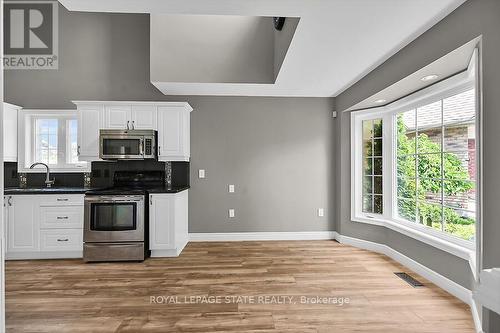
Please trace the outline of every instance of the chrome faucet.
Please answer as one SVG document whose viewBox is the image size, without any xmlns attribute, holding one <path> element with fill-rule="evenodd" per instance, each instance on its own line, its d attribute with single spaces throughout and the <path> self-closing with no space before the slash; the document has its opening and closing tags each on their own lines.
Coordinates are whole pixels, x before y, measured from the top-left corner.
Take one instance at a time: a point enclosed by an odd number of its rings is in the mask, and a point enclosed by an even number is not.
<svg viewBox="0 0 500 333">
<path fill-rule="evenodd" d="M 36 166 L 38 165 L 42 165 L 45 166 L 46 170 L 46 178 L 45 183 L 47 188 L 49 188 L 54 184 L 55 180 L 50 180 L 50 170 L 48 165 L 44 163 L 38 162 L 33 164 L 30 167 L 30 169 L 32 169 Z"/>
</svg>

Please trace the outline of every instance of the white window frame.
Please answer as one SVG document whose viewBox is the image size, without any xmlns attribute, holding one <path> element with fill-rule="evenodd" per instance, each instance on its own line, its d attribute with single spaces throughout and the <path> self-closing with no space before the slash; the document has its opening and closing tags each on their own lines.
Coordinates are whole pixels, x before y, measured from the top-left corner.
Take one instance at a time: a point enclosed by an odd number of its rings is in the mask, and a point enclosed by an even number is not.
<svg viewBox="0 0 500 333">
<path fill-rule="evenodd" d="M 18 172 L 27 173 L 46 173 L 45 168 L 36 168 L 30 169 L 29 167 L 32 163 L 39 162 L 35 160 L 35 135 L 34 120 L 38 119 L 57 118 L 66 122 L 65 127 L 67 129 L 68 119 L 78 119 L 78 115 L 76 110 L 45 110 L 23 109 L 18 114 Z M 76 164 L 68 164 L 70 163 L 58 164 L 57 166 L 49 165 L 51 172 L 77 173 L 90 172 L 91 168 L 91 163 L 82 161 Z M 69 148 L 68 146 L 68 134 L 59 127 L 58 132 L 58 142 L 62 140 L 66 143 L 65 152 L 65 160 L 68 161 Z"/>
<path fill-rule="evenodd" d="M 395 115 L 460 93 L 477 87 L 475 79 L 475 66 L 469 66 L 468 70 L 449 78 L 383 107 L 351 112 L 351 221 L 372 224 L 386 227 L 450 253 L 469 261 L 475 274 L 476 247 L 479 248 L 479 240 L 471 242 L 422 225 L 405 220 L 397 217 L 397 204 L 396 195 L 397 191 L 396 170 L 396 138 L 394 132 L 396 124 Z M 383 214 L 370 214 L 362 212 L 362 183 L 363 179 L 362 158 L 362 120 L 382 118 L 383 124 Z M 476 239 L 480 238 L 481 214 L 481 187 L 480 162 L 478 160 L 476 180 L 476 191 L 477 195 L 476 210 Z M 476 102 L 476 124 L 476 156 L 481 157 L 480 147 L 481 143 L 480 127 L 481 111 Z M 473 58 L 478 56 L 476 51 Z"/>
</svg>

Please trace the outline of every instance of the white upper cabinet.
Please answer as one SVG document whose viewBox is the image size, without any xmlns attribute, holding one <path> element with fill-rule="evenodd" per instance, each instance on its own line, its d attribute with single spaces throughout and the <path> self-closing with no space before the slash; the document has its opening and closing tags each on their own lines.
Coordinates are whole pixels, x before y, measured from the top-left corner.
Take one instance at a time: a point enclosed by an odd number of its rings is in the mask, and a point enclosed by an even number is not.
<svg viewBox="0 0 500 333">
<path fill-rule="evenodd" d="M 77 139 L 79 160 L 84 161 L 94 161 L 99 160 L 99 130 L 102 126 L 103 122 L 103 105 L 95 105 L 77 104 L 78 112 L 78 132 Z"/>
<path fill-rule="evenodd" d="M 132 129 L 131 124 L 131 105 L 105 105 L 105 119 L 104 128 L 109 129 Z"/>
<path fill-rule="evenodd" d="M 190 153 L 190 111 L 181 106 L 160 106 L 158 109 L 158 143 L 159 161 L 189 161 Z"/>
<path fill-rule="evenodd" d="M 136 102 L 74 101 L 77 106 L 79 113 L 78 143 L 80 160 L 85 161 L 94 161 L 99 160 L 99 129 L 152 129 L 158 131 L 158 160 L 163 161 L 190 161 L 190 113 L 192 109 L 188 103 L 182 102 Z"/>
<path fill-rule="evenodd" d="M 157 107 L 154 105 L 133 105 L 131 111 L 131 128 L 136 129 L 152 129 L 157 130 Z"/>
<path fill-rule="evenodd" d="M 7 103 L 4 103 L 3 118 L 3 126 L 4 158 L 4 162 L 17 162 L 18 156 L 18 140 L 17 136 L 18 130 L 18 114 L 21 107 Z"/>
<path fill-rule="evenodd" d="M 157 129 L 157 108 L 155 105 L 145 104 L 144 105 L 138 104 L 132 105 L 105 105 L 105 121 L 104 128 L 109 129 L 138 129 L 136 130 L 145 129 Z"/>
</svg>

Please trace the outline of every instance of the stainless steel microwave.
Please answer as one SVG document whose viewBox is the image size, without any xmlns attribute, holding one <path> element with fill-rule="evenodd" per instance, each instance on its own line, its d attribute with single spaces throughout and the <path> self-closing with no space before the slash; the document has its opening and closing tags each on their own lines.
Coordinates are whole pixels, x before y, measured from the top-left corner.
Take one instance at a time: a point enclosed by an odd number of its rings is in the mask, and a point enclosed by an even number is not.
<svg viewBox="0 0 500 333">
<path fill-rule="evenodd" d="M 135 130 L 101 129 L 99 137 L 99 154 L 101 159 L 108 160 L 118 160 L 120 159 L 127 160 L 157 159 L 157 132 L 154 130 Z"/>
</svg>

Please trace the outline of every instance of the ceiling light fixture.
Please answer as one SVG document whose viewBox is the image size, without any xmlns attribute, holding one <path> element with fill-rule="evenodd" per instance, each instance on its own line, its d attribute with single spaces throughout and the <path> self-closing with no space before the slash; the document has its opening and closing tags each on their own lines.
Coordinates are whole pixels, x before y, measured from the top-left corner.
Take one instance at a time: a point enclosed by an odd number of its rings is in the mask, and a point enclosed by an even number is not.
<svg viewBox="0 0 500 333">
<path fill-rule="evenodd" d="M 377 99 L 379 100 L 375 100 L 374 103 L 381 104 L 381 103 L 385 103 L 387 101 L 384 99 Z"/>
<path fill-rule="evenodd" d="M 429 75 L 421 78 L 421 81 L 427 82 L 425 81 L 431 81 L 436 79 L 440 76 L 433 74 L 431 75 Z"/>
</svg>

